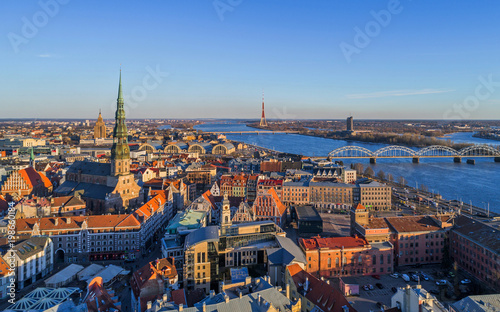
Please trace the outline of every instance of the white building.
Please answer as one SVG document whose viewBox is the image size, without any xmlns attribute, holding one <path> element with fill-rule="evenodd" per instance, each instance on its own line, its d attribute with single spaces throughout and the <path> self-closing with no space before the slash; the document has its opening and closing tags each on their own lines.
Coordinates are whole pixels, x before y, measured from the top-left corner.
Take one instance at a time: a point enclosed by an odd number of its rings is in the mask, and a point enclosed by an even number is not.
<svg viewBox="0 0 500 312">
<path fill-rule="evenodd" d="M 13 249 L 15 253 L 16 269 L 16 277 L 17 289 L 21 289 L 28 285 L 33 283 L 49 274 L 53 269 L 54 260 L 53 255 L 53 244 L 51 238 L 44 236 L 37 237 L 33 237 L 16 245 Z"/>
<path fill-rule="evenodd" d="M 392 296 L 391 301 L 391 307 L 396 307 L 400 308 L 402 312 L 447 312 L 448 310 L 431 294 L 419 285 L 412 287 L 409 284 L 405 287 L 398 288 L 397 292 Z"/>
</svg>

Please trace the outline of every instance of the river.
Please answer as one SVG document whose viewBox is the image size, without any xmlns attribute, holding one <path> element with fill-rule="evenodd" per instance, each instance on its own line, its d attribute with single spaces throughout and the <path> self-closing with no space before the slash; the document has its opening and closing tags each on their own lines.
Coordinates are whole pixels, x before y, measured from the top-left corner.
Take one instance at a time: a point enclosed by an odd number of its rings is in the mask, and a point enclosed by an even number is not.
<svg viewBox="0 0 500 312">
<path fill-rule="evenodd" d="M 447 199 L 458 199 L 467 204 L 471 202 L 474 206 L 486 208 L 489 202 L 490 210 L 500 214 L 500 188 L 495 178 L 500 176 L 500 163 L 496 163 L 490 158 L 476 158 L 476 165 L 469 165 L 464 163 L 454 163 L 452 159 L 420 158 L 420 164 L 413 164 L 411 159 L 377 159 L 377 164 L 369 164 L 368 159 L 351 160 L 344 160 L 344 164 L 348 165 L 352 162 L 360 162 L 366 167 L 371 166 L 376 173 L 381 170 L 386 174 L 391 173 L 396 180 L 401 176 L 407 180 L 409 185 L 414 187 L 424 183 L 430 190 L 441 195 Z M 252 144 L 279 151 L 310 156 L 325 156 L 334 149 L 348 145 L 355 145 L 374 151 L 388 144 L 383 144 L 336 140 L 293 134 L 260 135 L 256 134 L 229 134 L 226 138 Z M 195 128 L 204 131 L 246 131 L 255 129 L 234 121 L 222 123 L 209 123 L 196 126 Z M 499 141 L 476 138 L 472 137 L 473 133 L 469 132 L 462 132 L 449 135 L 444 139 L 449 139 L 458 143 L 467 143 L 500 145 Z"/>
</svg>

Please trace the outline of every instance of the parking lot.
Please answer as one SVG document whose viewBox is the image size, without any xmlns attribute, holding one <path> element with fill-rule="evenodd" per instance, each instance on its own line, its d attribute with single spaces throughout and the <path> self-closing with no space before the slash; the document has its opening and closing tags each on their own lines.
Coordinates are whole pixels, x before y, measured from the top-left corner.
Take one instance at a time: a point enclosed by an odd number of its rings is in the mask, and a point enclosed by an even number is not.
<svg viewBox="0 0 500 312">
<path fill-rule="evenodd" d="M 352 302 L 353 307 L 360 311 L 366 311 L 375 310 L 380 311 L 377 307 L 377 302 L 381 302 L 388 307 L 391 307 L 391 299 L 394 294 L 392 287 L 400 288 L 409 285 L 414 286 L 418 284 L 418 282 L 410 280 L 409 282 L 405 282 L 401 277 L 397 278 L 392 277 L 389 275 L 380 275 L 380 279 L 376 279 L 371 276 L 366 276 L 354 277 L 355 281 L 359 284 L 360 290 L 359 296 L 351 296 L 347 297 L 348 301 Z M 422 272 L 429 277 L 428 281 L 421 279 L 420 283 L 424 289 L 428 291 L 435 290 L 443 292 L 441 294 L 435 295 L 437 299 L 444 303 L 447 299 L 442 295 L 447 290 L 453 290 L 453 278 L 437 277 L 437 273 L 442 271 L 439 265 L 433 265 L 419 268 L 409 267 L 396 270 L 401 273 L 416 272 Z M 436 285 L 436 280 L 440 280 L 443 279 L 447 280 L 447 285 L 441 287 Z M 373 285 L 374 290 L 364 290 L 363 286 L 369 284 Z M 331 281 L 338 287 L 340 279 L 336 278 Z M 383 288 L 381 289 L 376 286 L 376 282 L 382 284 Z"/>
</svg>

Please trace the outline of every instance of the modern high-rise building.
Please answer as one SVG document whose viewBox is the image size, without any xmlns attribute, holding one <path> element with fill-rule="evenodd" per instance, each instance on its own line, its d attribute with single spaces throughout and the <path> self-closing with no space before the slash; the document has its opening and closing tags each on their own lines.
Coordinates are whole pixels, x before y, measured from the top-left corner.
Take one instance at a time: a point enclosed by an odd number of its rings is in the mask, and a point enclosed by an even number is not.
<svg viewBox="0 0 500 312">
<path fill-rule="evenodd" d="M 353 117 L 351 116 L 347 118 L 347 131 L 349 132 L 353 132 L 354 130 L 353 121 Z"/>
</svg>

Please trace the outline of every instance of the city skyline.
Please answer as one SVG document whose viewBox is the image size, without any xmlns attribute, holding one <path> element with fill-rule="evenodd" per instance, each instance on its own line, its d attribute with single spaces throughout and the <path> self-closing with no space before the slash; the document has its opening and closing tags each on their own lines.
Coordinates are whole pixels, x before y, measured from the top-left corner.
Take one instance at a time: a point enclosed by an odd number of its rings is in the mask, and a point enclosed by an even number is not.
<svg viewBox="0 0 500 312">
<path fill-rule="evenodd" d="M 500 45 L 492 39 L 499 24 L 494 18 L 494 4 L 483 2 L 472 5 L 448 1 L 437 3 L 398 1 L 381 1 L 374 3 L 321 2 L 310 5 L 233 1 L 232 6 L 221 0 L 197 6 L 179 2 L 147 4 L 121 3 L 118 7 L 111 3 L 59 1 L 55 0 L 28 4 L 9 1 L 0 4 L 9 14 L 5 20 L 3 45 L 4 73 L 1 83 L 4 87 L 3 118 L 61 118 L 96 119 L 100 107 L 105 119 L 112 119 L 115 106 L 114 86 L 122 63 L 126 115 L 130 118 L 194 119 L 203 118 L 259 119 L 261 111 L 261 91 L 266 91 L 266 115 L 267 119 L 342 119 L 352 114 L 357 119 L 490 119 L 500 113 L 499 83 L 500 73 L 493 65 L 499 61 Z"/>
</svg>

